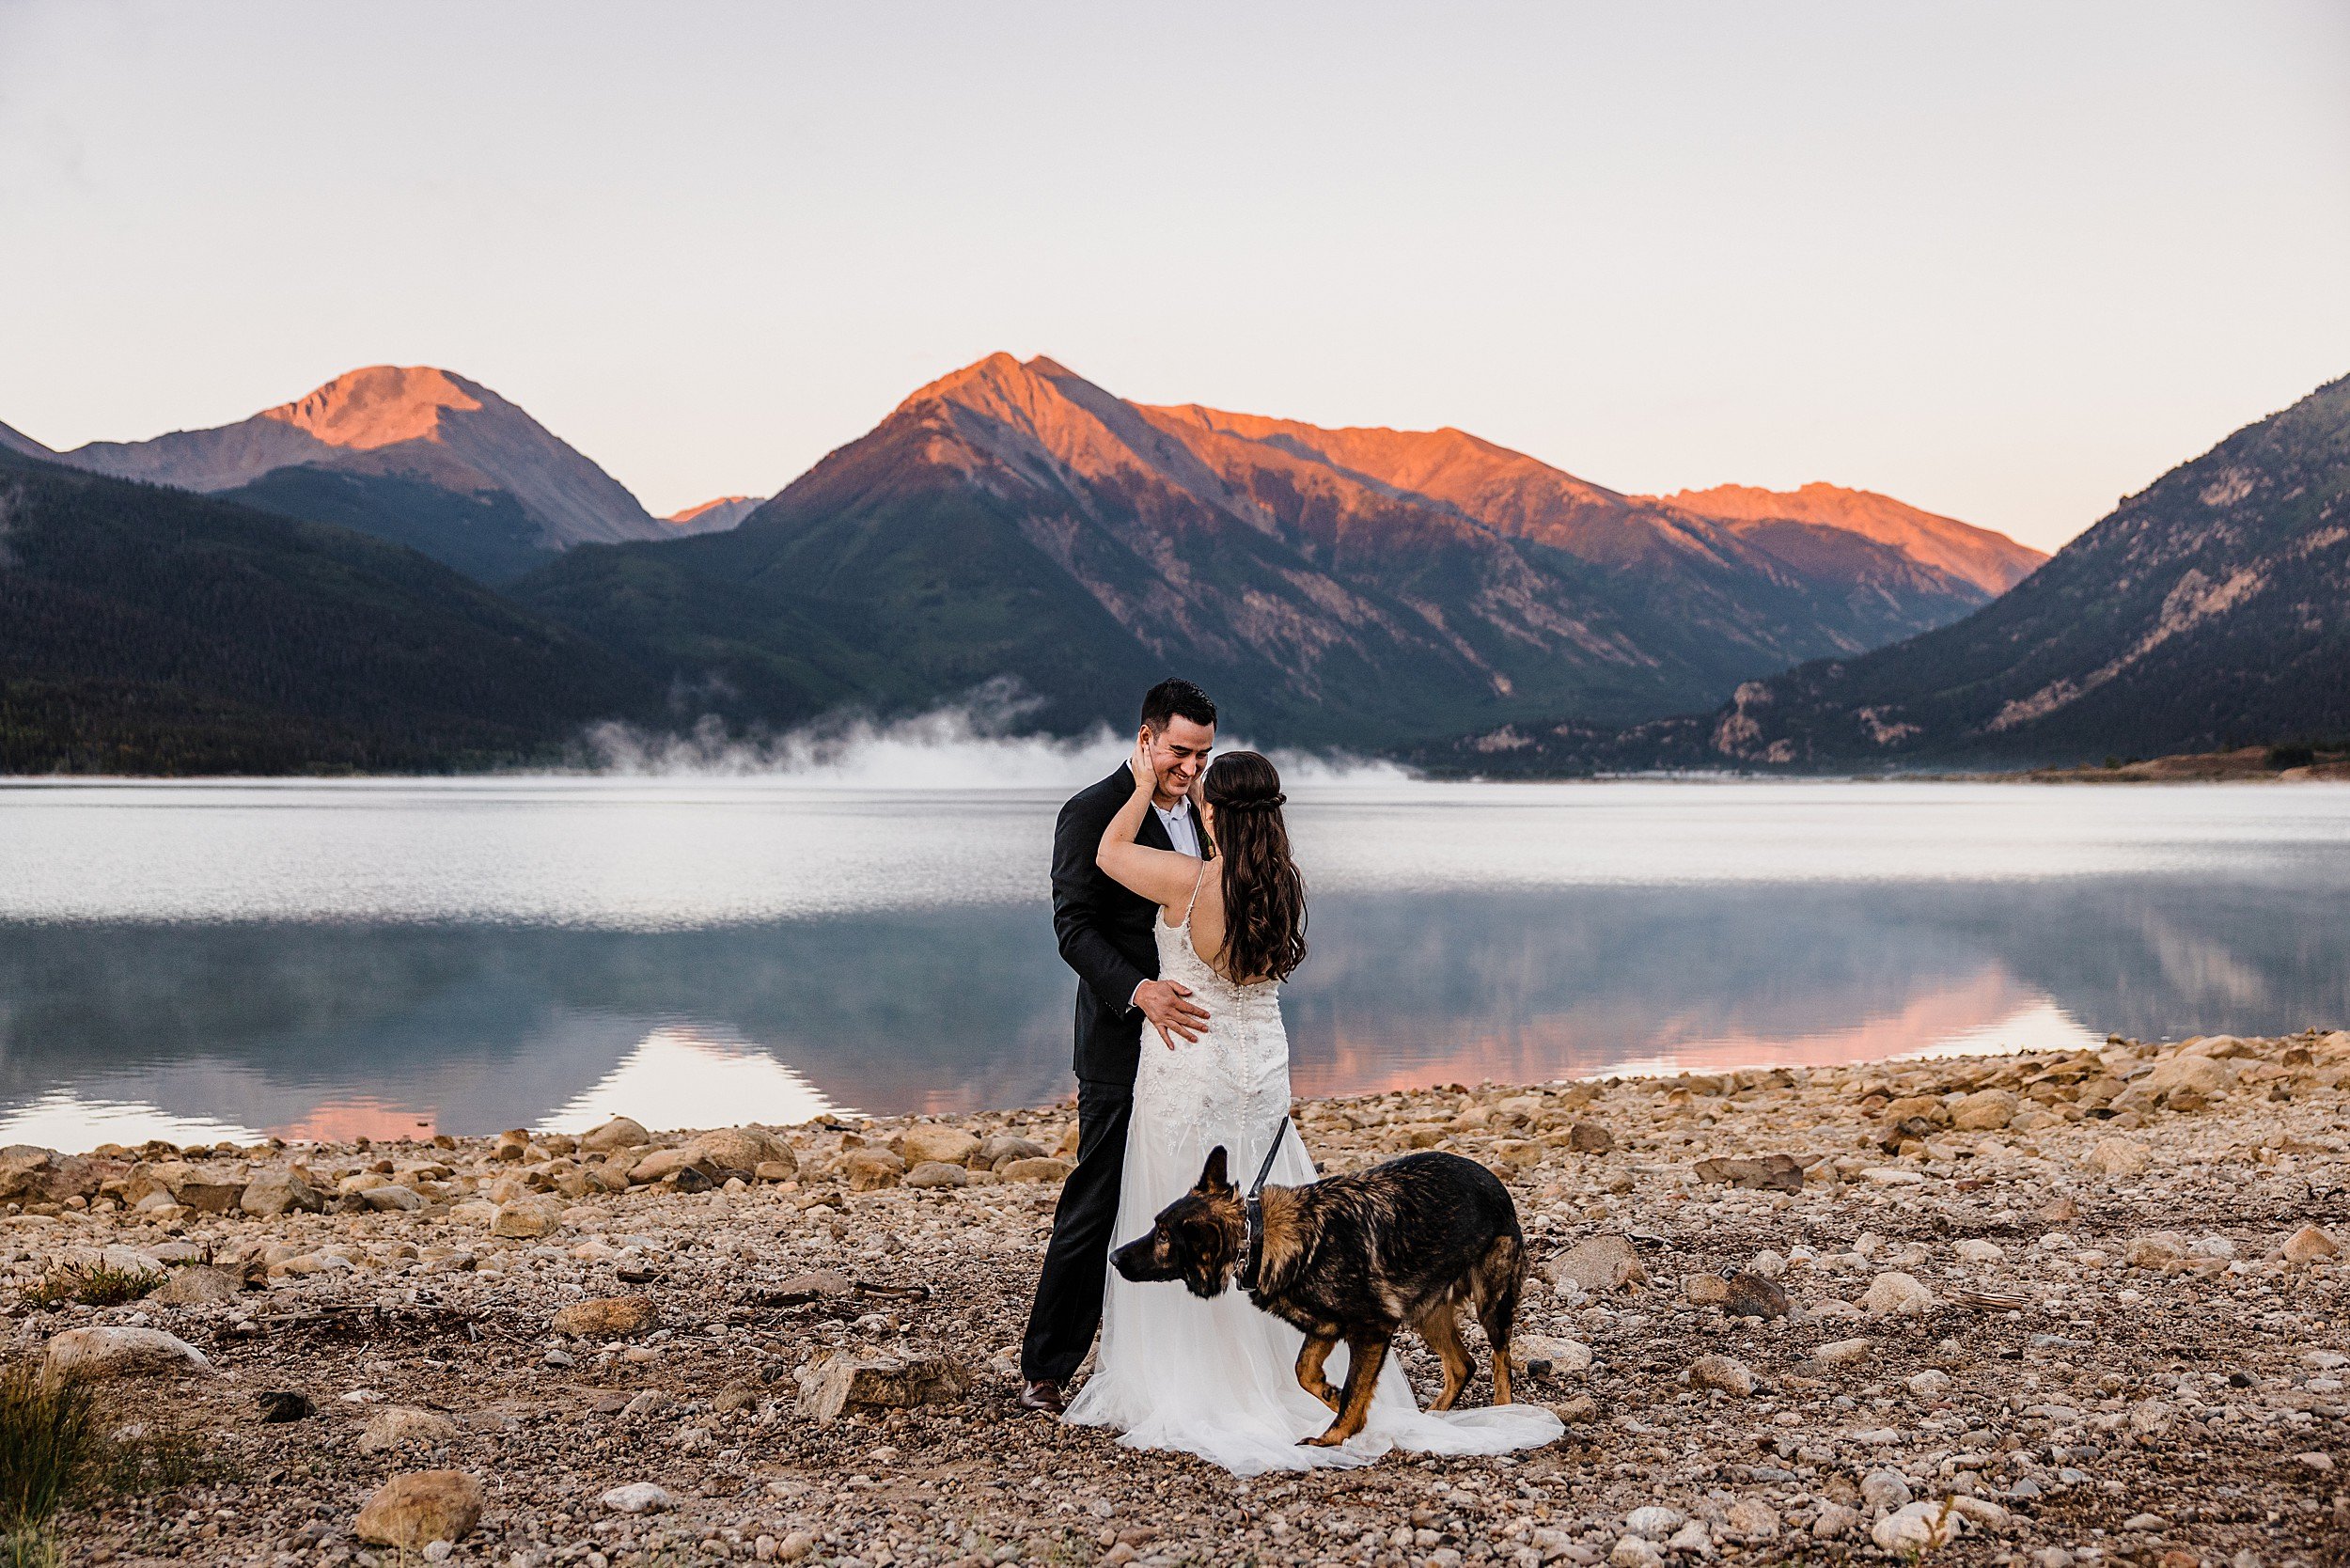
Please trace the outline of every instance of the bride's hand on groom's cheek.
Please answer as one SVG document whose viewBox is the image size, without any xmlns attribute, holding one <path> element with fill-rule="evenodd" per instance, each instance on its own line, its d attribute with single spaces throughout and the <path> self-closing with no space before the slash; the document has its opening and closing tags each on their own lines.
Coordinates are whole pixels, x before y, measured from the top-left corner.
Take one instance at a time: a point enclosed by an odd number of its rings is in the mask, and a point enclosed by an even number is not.
<svg viewBox="0 0 2350 1568">
<path fill-rule="evenodd" d="M 1129 765 L 1137 789 L 1151 789 L 1154 793 L 1157 782 L 1157 770 L 1151 755 L 1150 739 L 1147 732 L 1137 739 Z"/>
</svg>

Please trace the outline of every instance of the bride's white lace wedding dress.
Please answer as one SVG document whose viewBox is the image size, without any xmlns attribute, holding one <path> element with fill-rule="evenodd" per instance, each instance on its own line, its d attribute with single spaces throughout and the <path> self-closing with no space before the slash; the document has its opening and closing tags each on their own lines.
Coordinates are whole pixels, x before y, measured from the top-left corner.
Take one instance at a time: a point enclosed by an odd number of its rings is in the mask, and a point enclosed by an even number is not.
<svg viewBox="0 0 2350 1568">
<path fill-rule="evenodd" d="M 1189 1451 L 1238 1474 L 1371 1463 L 1392 1448 L 1451 1454 L 1495 1453 L 1539 1446 L 1561 1436 L 1564 1425 L 1548 1409 L 1531 1403 L 1424 1413 L 1395 1357 L 1382 1371 L 1366 1428 L 1343 1446 L 1328 1449 L 1297 1446 L 1328 1427 L 1332 1411 L 1298 1386 L 1294 1369 L 1303 1336 L 1286 1323 L 1257 1309 L 1236 1286 L 1204 1301 L 1176 1282 L 1130 1283 L 1112 1269 L 1095 1371 L 1067 1408 L 1068 1421 L 1119 1428 L 1128 1447 Z M 1291 1104 L 1287 1041 L 1275 981 L 1240 985 L 1219 977 L 1193 949 L 1188 909 L 1183 925 L 1155 924 L 1162 976 L 1191 987 L 1212 1017 L 1200 1039 L 1170 1050 L 1146 1031 L 1124 1159 L 1115 1246 L 1147 1232 L 1159 1210 L 1191 1188 L 1213 1147 L 1224 1145 L 1234 1181 L 1252 1178 Z M 1285 1135 L 1267 1182 L 1279 1186 L 1310 1184 L 1317 1174 L 1298 1133 Z M 1332 1383 L 1343 1385 L 1347 1353 L 1341 1345 L 1326 1369 Z"/>
</svg>

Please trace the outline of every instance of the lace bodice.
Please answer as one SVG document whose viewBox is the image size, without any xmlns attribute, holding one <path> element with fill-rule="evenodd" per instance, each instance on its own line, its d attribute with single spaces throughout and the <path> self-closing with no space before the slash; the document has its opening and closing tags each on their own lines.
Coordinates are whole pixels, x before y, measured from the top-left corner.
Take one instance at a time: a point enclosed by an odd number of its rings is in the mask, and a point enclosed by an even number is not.
<svg viewBox="0 0 2350 1568">
<path fill-rule="evenodd" d="M 1189 913 L 1182 923 L 1171 927 L 1161 918 L 1154 927 L 1162 978 L 1185 985 L 1211 1017 L 1197 1042 L 1179 1041 L 1172 1051 L 1146 1026 L 1136 1084 L 1136 1112 L 1185 1147 L 1203 1151 L 1214 1143 L 1255 1145 L 1290 1107 L 1288 1043 L 1280 1011 L 1278 982 L 1236 983 L 1217 974 L 1194 949 Z"/>
</svg>

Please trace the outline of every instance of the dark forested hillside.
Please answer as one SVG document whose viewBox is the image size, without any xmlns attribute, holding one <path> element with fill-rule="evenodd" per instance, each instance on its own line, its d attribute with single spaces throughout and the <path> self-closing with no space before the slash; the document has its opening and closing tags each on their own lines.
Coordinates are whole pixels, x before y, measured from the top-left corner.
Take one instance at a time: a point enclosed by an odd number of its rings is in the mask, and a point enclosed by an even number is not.
<svg viewBox="0 0 2350 1568">
<path fill-rule="evenodd" d="M 525 613 L 421 555 L 334 526 L 297 522 L 179 491 L 80 473 L 0 451 L 0 773 L 82 772 L 164 774 L 447 769 L 547 757 L 589 719 L 658 713 L 660 688 L 590 643 Z"/>
</svg>

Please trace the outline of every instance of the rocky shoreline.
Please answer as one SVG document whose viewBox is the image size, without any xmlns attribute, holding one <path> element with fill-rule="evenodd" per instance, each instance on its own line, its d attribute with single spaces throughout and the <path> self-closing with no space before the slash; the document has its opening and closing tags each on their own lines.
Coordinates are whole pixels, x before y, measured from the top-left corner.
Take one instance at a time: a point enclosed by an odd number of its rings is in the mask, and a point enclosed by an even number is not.
<svg viewBox="0 0 2350 1568">
<path fill-rule="evenodd" d="M 148 1489 L 83 1498 L 48 1521 L 56 1561 L 336 1567 L 438 1560 L 519 1568 L 776 1560 L 869 1565 L 1056 1563 L 1682 1564 L 1840 1560 L 2067 1564 L 2318 1564 L 2350 1553 L 2350 1309 L 2338 1243 L 2350 1243 L 2350 1031 L 2083 1052 L 1389 1093 L 1300 1102 L 1300 1128 L 1327 1170 L 1434 1146 L 1485 1160 L 1511 1184 L 1541 1273 L 1521 1317 L 1522 1389 L 1570 1423 L 1554 1447 L 1499 1460 L 1388 1456 L 1367 1468 L 1244 1480 L 1013 1409 L 1013 1350 L 1074 1127 L 1069 1107 L 662 1136 L 619 1121 L 579 1138 L 525 1133 L 421 1143 L 0 1152 L 0 1341 L 14 1366 L 85 1380 L 134 1434 L 177 1433 L 196 1458 Z M 1427 1397 L 1435 1363 L 1410 1341 L 1406 1363 Z"/>
</svg>

